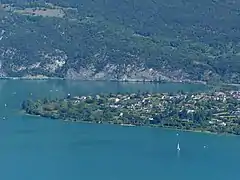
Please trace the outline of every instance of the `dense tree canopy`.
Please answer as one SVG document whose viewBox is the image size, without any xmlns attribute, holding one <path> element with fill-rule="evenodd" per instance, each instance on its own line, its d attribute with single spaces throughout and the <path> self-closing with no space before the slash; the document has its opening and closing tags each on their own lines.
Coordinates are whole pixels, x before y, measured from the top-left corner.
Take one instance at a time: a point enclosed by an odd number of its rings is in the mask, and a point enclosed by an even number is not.
<svg viewBox="0 0 240 180">
<path fill-rule="evenodd" d="M 109 0 L 97 0 L 93 1 L 85 0 L 49 0 L 48 2 L 61 7 L 64 12 L 64 17 L 52 16 L 35 16 L 38 12 L 34 11 L 35 15 L 24 15 L 15 9 L 37 8 L 42 7 L 48 9 L 53 7 L 43 1 L 21 0 L 15 1 L 3 0 L 2 3 L 13 3 L 14 10 L 0 8 L 0 32 L 2 36 L 0 43 L 0 58 L 6 73 L 12 76 L 22 76 L 28 74 L 43 74 L 49 76 L 57 76 L 64 77 L 68 69 L 72 68 L 78 71 L 80 67 L 88 67 L 92 63 L 97 72 L 102 71 L 107 64 L 126 65 L 142 65 L 146 68 L 153 68 L 158 71 L 163 72 L 168 76 L 177 70 L 176 77 L 184 76 L 193 80 L 202 80 L 210 82 L 216 82 L 221 81 L 235 83 L 240 83 L 240 45 L 239 40 L 240 36 L 239 13 L 240 2 L 236 1 L 214 0 L 215 1 L 204 0 L 200 1 L 196 0 L 127 0 L 123 1 Z M 54 71 L 47 70 L 48 64 L 59 58 L 67 62 Z M 36 62 L 41 62 L 39 68 L 28 68 Z M 120 68 L 113 74 L 121 74 L 124 68 Z"/>
</svg>

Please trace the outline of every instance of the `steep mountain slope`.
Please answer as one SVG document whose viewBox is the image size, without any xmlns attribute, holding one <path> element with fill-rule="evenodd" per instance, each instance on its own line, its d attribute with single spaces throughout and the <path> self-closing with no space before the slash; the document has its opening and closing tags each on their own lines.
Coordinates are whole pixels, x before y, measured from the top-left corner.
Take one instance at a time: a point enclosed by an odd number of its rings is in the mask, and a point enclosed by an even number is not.
<svg viewBox="0 0 240 180">
<path fill-rule="evenodd" d="M 100 0 L 94 1 L 84 0 L 80 2 L 76 0 L 51 0 L 47 3 L 43 1 L 31 2 L 27 0 L 13 1 L 6 0 L 1 3 L 0 14 L 0 50 L 1 76 L 20 76 L 39 75 L 83 79 L 145 80 L 172 80 L 179 81 L 183 80 L 215 82 L 240 83 L 240 26 L 238 22 L 240 11 L 240 2 L 220 0 L 211 1 L 205 0 L 200 1 L 194 0 L 162 0 L 158 1 L 142 0 L 127 0 L 123 1 L 109 0 Z"/>
</svg>

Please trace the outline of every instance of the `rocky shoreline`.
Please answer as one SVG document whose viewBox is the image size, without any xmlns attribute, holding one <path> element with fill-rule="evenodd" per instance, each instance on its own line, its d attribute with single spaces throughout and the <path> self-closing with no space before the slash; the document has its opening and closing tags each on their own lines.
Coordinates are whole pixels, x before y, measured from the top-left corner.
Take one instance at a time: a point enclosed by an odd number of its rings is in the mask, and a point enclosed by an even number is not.
<svg viewBox="0 0 240 180">
<path fill-rule="evenodd" d="M 204 81 L 200 81 L 182 80 L 163 80 L 159 81 L 157 80 L 139 79 L 84 79 L 78 78 L 80 79 L 72 78 L 64 78 L 56 77 L 40 76 L 36 76 L 18 77 L 9 77 L 5 76 L 7 77 L 0 77 L 0 79 L 9 80 L 71 80 L 88 81 L 104 81 L 121 82 L 144 82 L 161 83 L 187 83 L 198 84 L 202 84 L 206 85 L 207 83 Z"/>
</svg>

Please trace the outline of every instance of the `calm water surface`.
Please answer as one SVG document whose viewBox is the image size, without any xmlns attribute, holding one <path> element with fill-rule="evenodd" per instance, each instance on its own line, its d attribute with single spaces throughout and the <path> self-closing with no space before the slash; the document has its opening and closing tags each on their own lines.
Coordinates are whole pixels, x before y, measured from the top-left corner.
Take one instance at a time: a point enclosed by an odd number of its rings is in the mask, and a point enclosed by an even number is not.
<svg viewBox="0 0 240 180">
<path fill-rule="evenodd" d="M 19 111 L 19 107 L 22 100 L 30 98 L 53 97 L 62 97 L 69 93 L 74 95 L 83 94 L 95 94 L 101 92 L 135 92 L 139 90 L 143 91 L 158 92 L 173 92 L 178 90 L 189 91 L 200 91 L 206 89 L 200 85 L 178 84 L 163 84 L 159 85 L 136 83 L 93 82 L 61 81 L 2 81 L 0 83 L 0 169 L 1 167 L 0 179 L 7 180 L 77 180 L 81 179 L 88 180 L 157 180 L 161 179 L 166 180 L 200 180 L 204 179 L 233 180 L 239 180 L 238 166 L 240 159 L 240 144 L 239 137 L 233 137 L 209 135 L 197 133 L 186 133 L 154 128 L 132 127 L 125 127 L 110 125 L 104 125 L 71 123 L 60 121 L 22 115 Z M 176 153 L 176 145 L 179 140 L 181 148 L 181 153 Z M 7 120 L 1 120 L 4 116 Z M 175 135 L 179 132 L 179 136 Z"/>
</svg>

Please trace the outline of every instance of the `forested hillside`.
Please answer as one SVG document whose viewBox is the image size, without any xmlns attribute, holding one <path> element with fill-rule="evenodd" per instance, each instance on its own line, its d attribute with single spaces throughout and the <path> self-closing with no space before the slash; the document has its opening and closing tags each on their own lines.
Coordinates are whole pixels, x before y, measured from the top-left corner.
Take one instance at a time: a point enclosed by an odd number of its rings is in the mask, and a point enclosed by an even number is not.
<svg viewBox="0 0 240 180">
<path fill-rule="evenodd" d="M 240 12 L 240 1 L 228 0 L 123 0 L 53 0 L 45 1 L 41 0 L 35 1 L 31 0 L 2 0 L 0 7 L 0 58 L 1 76 L 35 76 L 42 75 L 52 77 L 59 77 L 94 80 L 98 79 L 133 80 L 161 80 L 184 81 L 203 81 L 211 83 L 223 82 L 228 83 L 240 83 L 240 26 L 239 22 Z"/>
</svg>

